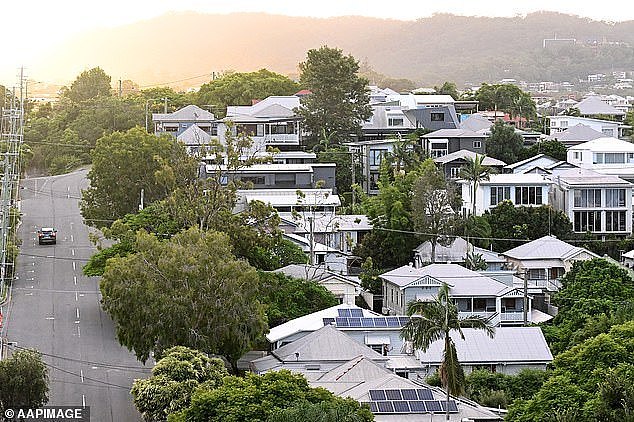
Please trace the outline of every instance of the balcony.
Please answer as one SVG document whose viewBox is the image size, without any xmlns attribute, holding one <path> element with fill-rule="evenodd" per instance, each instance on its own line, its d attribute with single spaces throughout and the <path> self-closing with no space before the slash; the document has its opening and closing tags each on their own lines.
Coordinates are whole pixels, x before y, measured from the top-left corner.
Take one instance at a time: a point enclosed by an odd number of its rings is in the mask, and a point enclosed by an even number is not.
<svg viewBox="0 0 634 422">
<path fill-rule="evenodd" d="M 502 323 L 507 322 L 523 322 L 524 318 L 524 316 L 523 311 L 509 311 L 505 312 L 500 313 L 500 319 Z M 530 312 L 527 316 L 529 323 L 531 319 L 531 317 Z"/>
<path fill-rule="evenodd" d="M 561 287 L 561 282 L 557 279 L 530 279 L 529 277 L 528 282 L 529 287 L 532 286 L 550 291 L 558 291 Z"/>
<path fill-rule="evenodd" d="M 262 140 L 268 145 L 299 145 L 300 140 L 298 134 L 266 134 L 268 135 L 254 137 L 254 140 Z"/>
</svg>

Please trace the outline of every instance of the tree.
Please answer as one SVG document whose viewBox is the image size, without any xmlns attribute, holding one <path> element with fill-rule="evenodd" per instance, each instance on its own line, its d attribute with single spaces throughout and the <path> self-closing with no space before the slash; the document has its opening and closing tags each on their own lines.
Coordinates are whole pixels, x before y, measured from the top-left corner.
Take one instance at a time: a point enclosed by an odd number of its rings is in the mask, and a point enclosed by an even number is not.
<svg viewBox="0 0 634 422">
<path fill-rule="evenodd" d="M 502 121 L 498 119 L 491 128 L 491 133 L 486 142 L 486 149 L 487 153 L 490 157 L 495 158 L 510 164 L 518 161 L 522 155 L 523 149 L 523 138 L 516 132 L 513 126 L 506 124 Z"/>
<path fill-rule="evenodd" d="M 539 154 L 544 154 L 553 158 L 560 161 L 567 161 L 567 149 L 565 145 L 559 141 L 555 139 L 552 140 L 547 140 L 538 142 L 533 145 L 529 148 L 525 149 L 523 154 L 522 159 L 529 158 Z"/>
<path fill-rule="evenodd" d="M 269 327 L 274 327 L 293 319 L 334 306 L 338 304 L 336 297 L 324 287 L 313 281 L 289 277 L 281 273 L 260 272 L 260 297 L 262 302 L 266 307 L 266 311 Z"/>
<path fill-rule="evenodd" d="M 370 118 L 372 114 L 372 109 L 369 104 L 369 94 L 367 90 L 368 80 L 358 76 L 359 63 L 352 55 L 344 56 L 342 50 L 324 46 L 318 49 L 309 50 L 307 54 L 307 60 L 298 65 L 301 73 L 300 83 L 303 87 L 311 91 L 311 94 L 303 97 L 297 113 L 304 119 L 304 128 L 310 133 L 309 138 L 310 145 L 315 145 L 321 137 L 328 139 L 331 144 L 340 144 L 350 140 L 351 136 L 359 134 L 362 122 Z"/>
<path fill-rule="evenodd" d="M 161 241 L 155 236 L 139 231 L 136 236 L 135 253 L 125 257 L 108 259 L 101 283 L 102 303 L 104 309 L 114 320 L 119 341 L 135 353 L 140 360 L 146 361 L 151 352 L 160 353 L 171 346 L 182 345 L 198 349 L 207 353 L 220 354 L 235 362 L 264 332 L 266 325 L 263 307 L 258 300 L 259 280 L 257 272 L 243 260 L 236 259 L 232 253 L 228 237 L 224 234 L 212 231 L 202 232 L 194 227 L 174 236 L 167 241 Z"/>
<path fill-rule="evenodd" d="M 460 319 L 457 306 L 452 301 L 449 296 L 449 286 L 444 282 L 439 291 L 437 297 L 432 301 L 413 301 L 408 304 L 407 315 L 411 317 L 407 324 L 401 329 L 401 337 L 407 341 L 411 341 L 414 348 L 426 351 L 435 341 L 444 340 L 443 359 L 439 370 L 441 381 L 447 392 L 447 408 L 446 419 L 449 420 L 449 404 L 450 394 L 459 395 L 463 394 L 465 382 L 464 372 L 458 360 L 455 345 L 450 335 L 451 331 L 456 331 L 464 341 L 465 337 L 461 329 L 466 327 L 476 329 L 484 330 L 490 337 L 494 336 L 495 330 L 483 317 L 476 316 Z"/>
<path fill-rule="evenodd" d="M 367 257 L 363 263 L 361 267 L 361 273 L 359 276 L 361 283 L 362 288 L 376 295 L 382 295 L 382 281 L 380 277 L 381 271 L 374 266 L 373 262 L 372 257 Z"/>
<path fill-rule="evenodd" d="M 98 97 L 103 96 L 109 96 L 112 94 L 111 87 L 111 77 L 104 72 L 100 67 L 98 67 L 82 72 L 71 85 L 70 89 L 66 90 L 63 95 L 73 102 L 78 103 Z"/>
<path fill-rule="evenodd" d="M 362 407 L 357 400 L 349 398 L 344 399 L 337 397 L 330 401 L 325 401 L 318 403 L 303 402 L 295 405 L 292 407 L 280 410 L 272 414 L 267 422 L 355 422 L 374 421 L 374 416 L 367 407 Z"/>
<path fill-rule="evenodd" d="M 352 191 L 353 178 L 352 173 L 352 153 L 344 146 L 333 146 L 325 145 L 323 150 L 320 149 L 317 153 L 318 162 L 323 163 L 336 163 L 335 183 L 338 193 L 340 194 L 348 193 Z M 360 166 L 355 165 L 355 175 L 356 181 L 360 181 L 362 176 Z"/>
<path fill-rule="evenodd" d="M 185 408 L 189 405 L 192 393 L 203 384 L 207 388 L 214 388 L 222 383 L 223 377 L 229 375 L 222 360 L 217 358 L 210 358 L 200 351 L 180 346 L 176 346 L 166 350 L 162 357 L 152 369 L 152 376 L 147 379 L 138 379 L 134 381 L 131 391 L 135 405 L 146 421 L 166 421 L 169 414 L 177 412 Z"/>
<path fill-rule="evenodd" d="M 292 95 L 299 90 L 299 84 L 287 77 L 270 71 L 266 69 L 261 69 L 257 72 L 243 73 L 230 73 L 224 74 L 208 83 L 202 85 L 197 94 L 196 103 L 201 106 L 210 105 L 218 116 L 223 117 L 227 106 L 236 105 L 251 105 L 253 100 L 261 100 L 270 96 L 279 95 Z"/>
<path fill-rule="evenodd" d="M 44 405 L 48 402 L 48 394 L 49 390 L 48 383 L 48 370 L 38 351 L 30 349 L 16 350 L 10 357 L 0 361 L 0 410 L 3 416 L 6 409 L 30 408 L 38 408 Z"/>
<path fill-rule="evenodd" d="M 434 264 L 436 247 L 438 243 L 444 244 L 450 242 L 450 237 L 455 227 L 456 216 L 453 208 L 457 202 L 457 197 L 454 186 L 447 182 L 442 171 L 438 169 L 432 159 L 427 159 L 420 168 L 420 176 L 414 185 L 411 205 L 414 228 L 418 231 L 424 233 L 423 237 L 429 240 L 431 244 L 431 259 Z"/>
<path fill-rule="evenodd" d="M 142 191 L 145 205 L 164 198 L 174 189 L 190 182 L 197 177 L 197 164 L 194 158 L 187 155 L 185 147 L 169 135 L 154 136 L 139 128 L 134 128 L 124 133 L 117 132 L 99 139 L 95 148 L 91 154 L 93 165 L 88 175 L 90 187 L 83 191 L 81 206 L 82 215 L 87 222 L 93 226 L 104 225 L 138 209 Z"/>
<path fill-rule="evenodd" d="M 500 110 L 515 116 L 515 115 L 531 117 L 535 116 L 536 112 L 536 107 L 534 102 L 528 93 L 524 92 L 518 87 L 512 84 L 489 84 L 483 83 L 477 91 L 474 98 L 479 102 L 479 108 L 483 110 Z"/>
<path fill-rule="evenodd" d="M 443 95 L 450 95 L 454 100 L 458 100 L 460 98 L 460 94 L 459 94 L 455 83 L 446 81 L 440 87 L 434 86 L 434 90 L 436 91 L 436 94 Z"/>
<path fill-rule="evenodd" d="M 328 391 L 321 388 L 314 389 L 309 386 L 307 381 L 301 374 L 294 374 L 287 370 L 268 372 L 262 375 L 248 373 L 243 377 L 225 377 L 221 386 L 213 389 L 200 388 L 192 397 L 190 406 L 183 411 L 170 417 L 169 422 L 175 422 L 240 421 L 263 422 L 280 410 L 306 403 L 337 402 L 341 400 Z"/>
<path fill-rule="evenodd" d="M 470 182 L 471 186 L 472 211 L 471 215 L 476 216 L 476 203 L 475 198 L 477 193 L 477 189 L 480 183 L 483 181 L 489 180 L 491 172 L 491 168 L 483 164 L 484 160 L 487 156 L 476 154 L 475 158 L 466 157 L 466 164 L 460 168 L 459 177 Z"/>
</svg>

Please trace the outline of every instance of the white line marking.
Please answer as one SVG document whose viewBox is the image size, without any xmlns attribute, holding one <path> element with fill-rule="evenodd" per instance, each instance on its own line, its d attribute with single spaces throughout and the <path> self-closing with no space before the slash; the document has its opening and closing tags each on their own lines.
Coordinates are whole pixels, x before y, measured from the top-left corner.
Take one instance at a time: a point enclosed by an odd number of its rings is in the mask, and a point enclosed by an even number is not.
<svg viewBox="0 0 634 422">
<path fill-rule="evenodd" d="M 86 404 L 85 395 L 82 394 L 82 407 L 86 407 Z"/>
<path fill-rule="evenodd" d="M 75 300 L 78 301 L 78 293 L 76 290 L 75 295 Z"/>
<path fill-rule="evenodd" d="M 78 337 L 81 337 L 80 327 L 81 326 L 77 325 L 78 335 Z"/>
<path fill-rule="evenodd" d="M 75 254 L 75 250 L 73 249 L 71 249 L 71 253 L 73 257 Z"/>
<path fill-rule="evenodd" d="M 74 242 L 74 238 L 72 234 L 70 236 L 71 242 Z"/>
<path fill-rule="evenodd" d="M 76 284 L 77 286 L 77 277 L 75 276 L 73 276 L 75 286 Z"/>
<path fill-rule="evenodd" d="M 33 295 L 32 291 L 31 293 L 26 293 L 25 296 L 32 296 Z"/>
<path fill-rule="evenodd" d="M 44 319 L 49 320 L 53 320 L 56 318 L 52 317 L 47 317 Z"/>
<path fill-rule="evenodd" d="M 84 382 L 84 378 L 83 371 L 84 370 L 80 369 L 80 376 L 82 384 Z"/>
<path fill-rule="evenodd" d="M 78 320 L 80 317 L 80 312 L 78 306 L 76 309 L 76 316 Z"/>
<path fill-rule="evenodd" d="M 76 269 L 76 264 L 73 260 L 72 264 L 74 272 Z"/>
</svg>

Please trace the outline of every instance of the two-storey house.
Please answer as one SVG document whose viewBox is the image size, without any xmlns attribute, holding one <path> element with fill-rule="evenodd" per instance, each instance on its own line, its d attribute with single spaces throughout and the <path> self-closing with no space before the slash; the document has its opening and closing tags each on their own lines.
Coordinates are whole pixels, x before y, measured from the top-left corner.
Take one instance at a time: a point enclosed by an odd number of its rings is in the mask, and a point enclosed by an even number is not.
<svg viewBox="0 0 634 422">
<path fill-rule="evenodd" d="M 152 119 L 154 126 L 154 132 L 158 135 L 167 133 L 175 137 L 184 144 L 190 154 L 197 154 L 201 152 L 203 148 L 207 146 L 211 143 L 212 139 L 216 139 L 218 134 L 218 122 L 213 113 L 202 109 L 195 105 L 188 105 L 172 113 L 152 113 Z"/>
<path fill-rule="evenodd" d="M 604 137 L 615 137 L 619 138 L 623 137 L 623 131 L 626 127 L 623 123 L 614 121 L 583 117 L 560 115 L 555 116 L 549 116 L 550 124 L 550 136 L 556 138 L 558 134 L 570 128 L 579 124 L 583 124 L 598 132 L 602 133 Z"/>
<path fill-rule="evenodd" d="M 569 148 L 567 155 L 567 161 L 572 164 L 578 167 L 595 171 L 604 174 L 617 176 L 630 181 L 634 181 L 634 144 L 629 142 L 611 137 L 603 137 L 574 146 Z"/>
<path fill-rule="evenodd" d="M 440 157 L 434 158 L 434 162 L 442 169 L 446 179 L 450 179 L 454 180 L 459 178 L 460 169 L 467 163 L 467 159 L 475 160 L 475 159 L 479 154 L 469 150 L 460 150 Z M 502 168 L 506 167 L 506 163 L 491 157 L 485 156 L 484 157 L 482 164 L 492 169 L 497 173 L 501 173 Z"/>
<path fill-rule="evenodd" d="M 433 158 L 437 158 L 455 152 L 462 150 L 468 150 L 478 154 L 485 154 L 486 150 L 486 143 L 487 135 L 465 129 L 441 129 L 422 136 L 422 148 Z"/>
</svg>

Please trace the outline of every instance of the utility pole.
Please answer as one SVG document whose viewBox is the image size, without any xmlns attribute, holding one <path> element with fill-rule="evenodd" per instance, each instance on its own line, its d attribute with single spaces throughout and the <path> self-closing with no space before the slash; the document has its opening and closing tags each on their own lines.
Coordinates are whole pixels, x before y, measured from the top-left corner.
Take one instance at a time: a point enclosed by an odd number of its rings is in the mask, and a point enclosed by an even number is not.
<svg viewBox="0 0 634 422">
<path fill-rule="evenodd" d="M 167 114 L 168 112 L 168 98 L 166 97 L 163 98 L 164 102 L 164 113 Z"/>
<path fill-rule="evenodd" d="M 140 192 L 140 200 L 139 211 L 142 211 L 144 208 L 144 189 L 142 188 Z"/>
<path fill-rule="evenodd" d="M 119 79 L 119 83 L 118 96 L 121 97 L 122 97 L 122 81 L 123 80 Z"/>
<path fill-rule="evenodd" d="M 528 308 L 528 302 L 527 285 L 527 281 L 528 269 L 524 269 L 523 278 L 524 289 L 523 306 L 523 325 L 526 326 L 528 325 L 528 314 L 527 316 Z"/>
<path fill-rule="evenodd" d="M 309 261 L 311 266 L 315 265 L 314 248 L 314 220 L 312 216 L 310 216 L 309 218 L 308 216 L 309 224 L 309 243 L 310 241 L 309 249 L 310 247 L 309 254 L 310 252 Z"/>
</svg>

